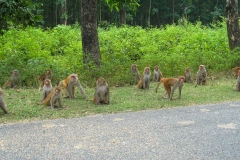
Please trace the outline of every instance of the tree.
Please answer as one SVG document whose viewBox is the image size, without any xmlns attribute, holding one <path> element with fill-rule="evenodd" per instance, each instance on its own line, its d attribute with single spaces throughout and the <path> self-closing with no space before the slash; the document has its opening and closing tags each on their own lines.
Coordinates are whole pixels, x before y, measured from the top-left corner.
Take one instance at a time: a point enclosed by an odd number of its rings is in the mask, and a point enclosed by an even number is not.
<svg viewBox="0 0 240 160">
<path fill-rule="evenodd" d="M 28 25 L 33 25 L 42 20 L 42 16 L 40 14 L 39 10 L 40 4 L 38 3 L 31 3 L 31 0 L 1 0 L 0 3 L 0 27 L 0 32 L 2 32 L 4 30 L 8 30 L 10 24 L 13 26 L 22 26 L 24 27 Z"/>
<path fill-rule="evenodd" d="M 120 23 L 122 24 L 126 24 L 126 5 L 130 6 L 134 12 L 136 12 L 138 5 L 139 7 L 138 0 L 106 0 L 107 4 L 110 6 L 110 10 L 112 11 L 114 7 L 118 12 L 120 9 Z"/>
<path fill-rule="evenodd" d="M 226 12 L 227 20 L 226 18 L 227 28 L 229 44 L 230 49 L 232 50 L 236 47 L 240 47 L 240 35 L 238 19 L 238 0 L 228 0 L 227 3 L 226 8 Z"/>
<path fill-rule="evenodd" d="M 92 63 L 96 65 L 98 67 L 100 67 L 100 64 L 101 58 L 99 45 L 97 27 L 97 0 L 82 0 L 81 3 L 81 30 L 82 40 L 83 56 L 83 60 L 84 64 Z M 138 5 L 137 0 L 106 0 L 106 2 L 110 4 L 111 10 L 114 6 L 118 11 L 118 7 L 123 5 L 121 4 L 126 3 L 127 3 L 131 6 L 136 10 L 136 8 Z"/>
<path fill-rule="evenodd" d="M 99 45 L 97 27 L 97 0 L 82 0 L 81 3 L 81 31 L 82 39 L 83 57 L 83 62 L 86 64 L 93 62 L 96 66 L 100 67 L 100 62 L 101 58 Z"/>
</svg>

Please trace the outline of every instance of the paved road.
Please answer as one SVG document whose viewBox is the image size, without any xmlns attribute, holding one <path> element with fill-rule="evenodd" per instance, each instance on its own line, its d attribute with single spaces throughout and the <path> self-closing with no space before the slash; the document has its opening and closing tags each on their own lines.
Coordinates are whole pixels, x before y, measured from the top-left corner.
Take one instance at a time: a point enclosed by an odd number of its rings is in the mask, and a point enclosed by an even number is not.
<svg viewBox="0 0 240 160">
<path fill-rule="evenodd" d="M 238 102 L 224 103 L 207 105 L 184 107 L 136 112 L 108 115 L 99 115 L 73 119 L 63 119 L 33 122 L 16 124 L 0 125 L 0 160 L 14 160 L 18 159 L 23 160 L 27 159 L 34 160 L 41 160 L 45 159 L 58 160 L 80 160 L 131 159 L 140 160 L 161 159 L 194 160 L 198 159 L 221 160 L 240 160 L 240 101 Z"/>
</svg>

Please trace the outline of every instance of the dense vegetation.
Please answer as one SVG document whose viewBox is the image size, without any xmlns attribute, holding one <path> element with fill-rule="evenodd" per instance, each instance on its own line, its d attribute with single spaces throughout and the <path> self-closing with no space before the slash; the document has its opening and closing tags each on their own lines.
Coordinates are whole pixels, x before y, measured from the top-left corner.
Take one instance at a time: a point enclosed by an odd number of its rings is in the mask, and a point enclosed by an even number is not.
<svg viewBox="0 0 240 160">
<path fill-rule="evenodd" d="M 55 83 L 72 73 L 78 73 L 80 78 L 86 86 L 94 86 L 96 77 L 104 76 L 110 85 L 125 84 L 129 83 L 129 71 L 132 63 L 136 63 L 142 74 L 144 66 L 149 66 L 152 70 L 155 65 L 159 65 L 165 77 L 182 75 L 186 67 L 190 67 L 193 74 L 197 71 L 199 64 L 204 64 L 209 72 L 228 71 L 233 67 L 239 63 L 239 52 L 229 52 L 226 28 L 223 22 L 209 27 L 204 26 L 199 23 L 195 24 L 187 23 L 183 25 L 168 25 L 163 28 L 153 28 L 143 29 L 140 27 L 131 27 L 127 26 L 119 28 L 113 26 L 106 29 L 99 28 L 99 37 L 102 60 L 102 66 L 100 69 L 91 67 L 91 65 L 84 66 L 82 62 L 82 49 L 80 28 L 77 24 L 73 26 L 58 26 L 52 29 L 44 30 L 40 28 L 13 29 L 5 32 L 0 39 L 0 63 L 1 67 L 0 74 L 0 84 L 4 83 L 14 69 L 18 69 L 21 75 L 22 85 L 29 87 L 38 85 L 36 77 L 45 71 L 46 68 L 51 68 L 55 78 Z"/>
<path fill-rule="evenodd" d="M 98 21 L 100 25 L 105 26 L 111 24 L 120 25 L 122 17 L 124 17 L 126 24 L 136 26 L 136 25 L 144 27 L 155 26 L 159 27 L 169 24 L 177 23 L 181 18 L 187 18 L 191 22 L 201 21 L 205 26 L 220 19 L 221 16 L 225 16 L 225 12 L 226 0 L 163 0 L 138 0 L 139 6 L 135 13 L 129 3 L 126 3 L 123 5 L 118 6 L 119 10 L 117 11 L 114 6 L 111 12 L 110 8 L 106 1 L 114 3 L 120 2 L 120 4 L 125 2 L 122 0 L 97 0 L 97 5 Z M 73 24 L 76 22 L 81 22 L 81 0 L 39 0 L 32 0 L 31 3 L 41 3 L 39 10 L 37 13 L 41 13 L 43 16 L 43 21 L 42 25 L 45 27 L 54 27 L 58 24 Z"/>
</svg>

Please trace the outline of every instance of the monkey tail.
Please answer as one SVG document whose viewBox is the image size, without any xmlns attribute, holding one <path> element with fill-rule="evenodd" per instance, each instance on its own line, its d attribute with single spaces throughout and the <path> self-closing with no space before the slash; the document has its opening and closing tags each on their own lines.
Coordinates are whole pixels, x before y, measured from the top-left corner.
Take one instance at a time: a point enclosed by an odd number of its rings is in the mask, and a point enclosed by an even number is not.
<svg viewBox="0 0 240 160">
<path fill-rule="evenodd" d="M 155 90 L 156 94 L 158 89 L 158 88 L 162 82 L 162 79 L 158 84 Z"/>
</svg>

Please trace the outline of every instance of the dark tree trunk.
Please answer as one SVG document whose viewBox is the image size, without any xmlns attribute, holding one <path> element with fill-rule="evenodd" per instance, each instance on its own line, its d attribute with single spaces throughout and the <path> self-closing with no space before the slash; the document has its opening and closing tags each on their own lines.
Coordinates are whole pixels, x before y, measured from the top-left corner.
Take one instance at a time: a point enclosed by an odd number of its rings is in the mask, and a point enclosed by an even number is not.
<svg viewBox="0 0 240 160">
<path fill-rule="evenodd" d="M 126 24 L 126 10 L 123 4 L 122 7 L 120 9 L 120 24 Z"/>
<path fill-rule="evenodd" d="M 101 58 L 99 45 L 97 27 L 97 0 L 82 0 L 81 3 L 81 30 L 82 40 L 83 56 L 83 60 L 85 64 L 92 62 L 97 66 L 100 67 L 100 60 Z"/>
<path fill-rule="evenodd" d="M 240 36 L 239 32 L 238 15 L 238 0 L 228 0 L 226 7 L 226 12 L 227 20 L 226 18 L 227 28 L 229 44 L 230 49 L 232 50 L 236 47 L 240 47 Z"/>
<path fill-rule="evenodd" d="M 62 2 L 61 5 L 60 13 L 61 17 L 60 16 L 61 22 L 61 24 L 67 25 L 67 17 L 66 13 L 67 9 L 67 0 L 66 0 Z"/>
</svg>

